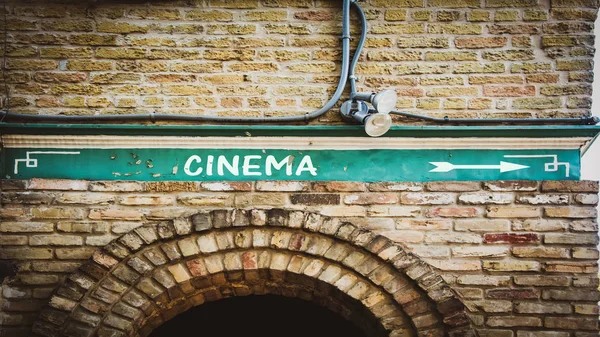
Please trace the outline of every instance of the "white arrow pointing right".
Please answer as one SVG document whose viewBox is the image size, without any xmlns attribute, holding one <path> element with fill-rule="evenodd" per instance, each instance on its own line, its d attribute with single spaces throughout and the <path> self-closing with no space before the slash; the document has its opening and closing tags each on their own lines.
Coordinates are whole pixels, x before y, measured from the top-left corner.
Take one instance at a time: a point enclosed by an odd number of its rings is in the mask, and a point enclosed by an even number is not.
<svg viewBox="0 0 600 337">
<path fill-rule="evenodd" d="M 501 161 L 499 165 L 455 165 L 451 163 L 447 162 L 429 162 L 436 167 L 428 172 L 446 173 L 455 170 L 499 170 L 501 173 L 515 171 L 530 168 L 530 166 L 528 166 L 512 163 Z"/>
</svg>

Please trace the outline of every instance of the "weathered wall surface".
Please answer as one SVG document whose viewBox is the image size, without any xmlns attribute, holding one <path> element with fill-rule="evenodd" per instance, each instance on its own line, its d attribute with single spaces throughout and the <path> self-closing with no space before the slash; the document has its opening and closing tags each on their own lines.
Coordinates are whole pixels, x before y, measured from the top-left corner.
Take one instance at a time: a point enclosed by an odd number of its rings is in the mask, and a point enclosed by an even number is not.
<svg viewBox="0 0 600 337">
<path fill-rule="evenodd" d="M 277 208 L 313 212 L 342 219 L 384 235 L 403 246 L 437 269 L 473 313 L 473 318 L 484 336 L 543 336 L 534 331 L 552 331 L 552 336 L 595 336 L 598 322 L 597 232 L 596 211 L 598 184 L 593 182 L 441 182 L 421 184 L 411 183 L 359 183 L 339 182 L 317 183 L 295 182 L 217 183 L 171 183 L 59 181 L 34 179 L 30 181 L 3 181 L 0 233 L 0 259 L 17 261 L 20 268 L 18 276 L 4 283 L 0 300 L 1 336 L 26 336 L 39 311 L 59 284 L 101 247 L 142 225 L 157 226 L 170 219 L 192 215 L 201 211 L 236 208 L 254 210 Z"/>
<path fill-rule="evenodd" d="M 85 1 L 10 2 L 5 6 L 7 37 L 7 78 L 11 111 L 47 114 L 100 114 L 156 112 L 237 116 L 301 115 L 322 106 L 334 89 L 340 66 L 340 1 L 227 1 L 223 0 L 157 1 L 122 4 L 99 0 L 91 4 Z M 363 59 L 358 68 L 361 89 L 375 90 L 394 88 L 401 97 L 397 109 L 437 116 L 474 117 L 573 117 L 589 115 L 592 76 L 593 22 L 596 18 L 597 2 L 592 0 L 371 0 L 363 3 L 369 19 L 370 33 Z M 322 118 L 322 122 L 340 121 L 335 109 Z"/>
</svg>

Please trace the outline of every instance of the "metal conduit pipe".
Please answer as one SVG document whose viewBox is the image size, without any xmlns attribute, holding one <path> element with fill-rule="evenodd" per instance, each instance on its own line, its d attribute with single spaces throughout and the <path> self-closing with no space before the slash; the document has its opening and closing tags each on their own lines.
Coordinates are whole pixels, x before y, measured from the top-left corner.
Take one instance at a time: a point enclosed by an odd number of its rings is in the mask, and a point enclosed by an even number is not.
<svg viewBox="0 0 600 337">
<path fill-rule="evenodd" d="M 600 117 L 591 116 L 576 118 L 488 118 L 451 118 L 447 116 L 442 118 L 439 118 L 398 111 L 391 111 L 390 114 L 399 115 L 410 118 L 443 124 L 491 124 L 502 123 L 525 124 L 562 123 L 582 125 L 594 125 L 600 123 Z M 370 113 L 377 113 L 375 109 L 370 109 Z"/>
<path fill-rule="evenodd" d="M 54 115 L 36 115 L 12 113 L 8 111 L 0 111 L 0 121 L 7 121 L 14 120 L 36 122 L 95 122 L 118 121 L 140 122 L 147 121 L 155 122 L 160 121 L 208 122 L 237 123 L 248 123 L 252 124 L 267 123 L 282 123 L 307 122 L 321 116 L 333 108 L 340 99 L 345 89 L 347 83 L 350 70 L 350 10 L 351 4 L 361 12 L 363 12 L 354 0 L 343 0 L 342 37 L 342 67 L 339 82 L 335 93 L 323 107 L 313 112 L 300 116 L 266 117 L 236 117 L 163 114 L 153 113 L 149 114 L 121 115 L 74 116 Z M 362 33 L 358 46 L 364 46 L 366 37 L 366 31 Z M 359 52 L 355 53 L 354 68 L 358 60 Z M 366 28 L 366 21 L 364 25 Z"/>
<path fill-rule="evenodd" d="M 388 113 L 440 124 L 493 124 L 502 123 L 525 124 L 542 124 L 561 123 L 583 125 L 594 125 L 600 123 L 600 117 L 591 116 L 578 118 L 451 118 L 447 116 L 442 118 L 438 118 L 405 112 L 396 111 L 392 111 Z M 368 28 L 366 16 L 363 10 L 356 2 L 358 0 L 353 0 L 353 3 L 356 7 L 362 25 L 361 30 L 361 37 L 350 66 L 350 73 L 349 80 L 351 87 L 351 100 L 366 100 L 357 91 L 356 82 L 358 78 L 355 73 L 355 70 L 365 44 Z M 379 112 L 375 109 L 369 109 L 367 113 L 375 115 Z"/>
<path fill-rule="evenodd" d="M 350 68 L 349 78 L 351 89 L 351 99 L 353 99 L 357 91 L 356 82 L 358 78 L 355 73 L 355 69 L 362 54 L 366 41 L 368 30 L 367 18 L 363 10 L 358 4 L 355 0 L 353 0 L 353 4 L 359 16 L 359 19 L 361 23 L 361 35 L 351 63 Z"/>
</svg>

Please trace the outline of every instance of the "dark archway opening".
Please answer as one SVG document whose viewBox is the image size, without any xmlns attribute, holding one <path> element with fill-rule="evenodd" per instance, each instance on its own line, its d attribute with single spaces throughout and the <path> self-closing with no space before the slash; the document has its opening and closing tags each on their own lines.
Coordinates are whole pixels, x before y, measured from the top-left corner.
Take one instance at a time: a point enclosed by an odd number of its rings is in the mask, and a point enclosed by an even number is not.
<svg viewBox="0 0 600 337">
<path fill-rule="evenodd" d="M 234 297 L 200 305 L 174 318 L 155 330 L 149 337 L 195 337 L 200 335 L 207 336 L 232 337 L 254 336 L 269 337 L 329 337 L 333 336 L 356 337 L 367 337 L 362 331 L 351 322 L 331 311 L 316 304 L 299 299 L 273 295 Z"/>
</svg>

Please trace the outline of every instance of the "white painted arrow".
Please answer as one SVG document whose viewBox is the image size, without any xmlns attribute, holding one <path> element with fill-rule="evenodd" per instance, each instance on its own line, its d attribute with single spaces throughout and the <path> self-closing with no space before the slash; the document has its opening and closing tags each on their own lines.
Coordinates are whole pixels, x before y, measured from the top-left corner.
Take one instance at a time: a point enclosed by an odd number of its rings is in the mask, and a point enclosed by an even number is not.
<svg viewBox="0 0 600 337">
<path fill-rule="evenodd" d="M 501 173 L 520 170 L 530 168 L 530 166 L 528 166 L 517 164 L 501 161 L 499 165 L 455 165 L 451 163 L 447 162 L 429 162 L 436 167 L 428 172 L 437 172 L 442 173 L 449 172 L 455 170 L 500 170 Z"/>
</svg>

